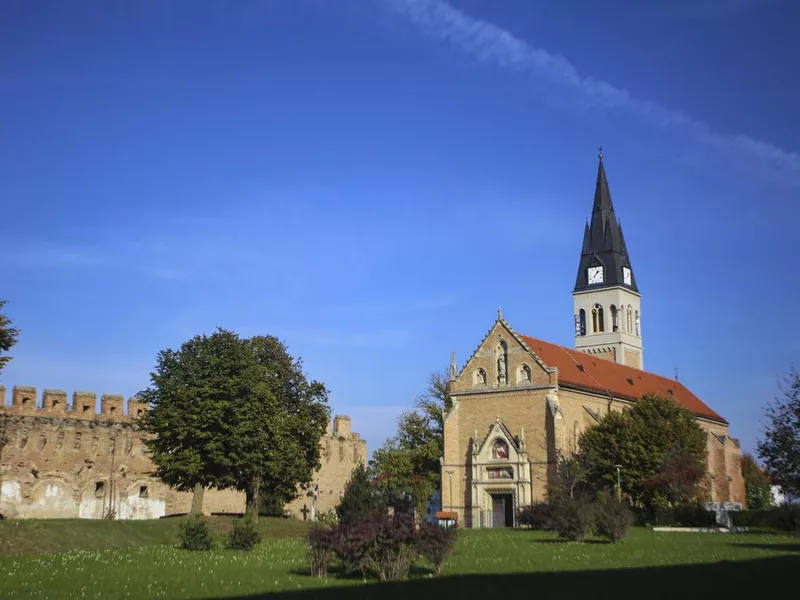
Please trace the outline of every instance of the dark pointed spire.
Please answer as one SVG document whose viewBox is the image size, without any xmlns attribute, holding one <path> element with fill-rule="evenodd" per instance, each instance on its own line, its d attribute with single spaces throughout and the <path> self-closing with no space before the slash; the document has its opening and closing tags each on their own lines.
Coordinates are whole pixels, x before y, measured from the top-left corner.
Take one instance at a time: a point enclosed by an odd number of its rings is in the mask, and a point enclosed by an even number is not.
<svg viewBox="0 0 800 600">
<path fill-rule="evenodd" d="M 590 251 L 590 245 L 591 239 L 589 223 L 588 217 L 585 224 L 583 241 L 582 254 Z"/>
<path fill-rule="evenodd" d="M 575 291 L 590 288 L 623 285 L 637 291 L 621 226 L 616 217 L 603 160 L 602 148 L 600 148 L 596 185 L 591 220 L 585 227 L 581 256 L 576 282 Z M 603 267 L 602 281 L 590 284 L 588 280 L 588 270 L 593 267 Z M 625 275 L 622 269 L 631 269 L 630 284 L 624 284 Z"/>
</svg>

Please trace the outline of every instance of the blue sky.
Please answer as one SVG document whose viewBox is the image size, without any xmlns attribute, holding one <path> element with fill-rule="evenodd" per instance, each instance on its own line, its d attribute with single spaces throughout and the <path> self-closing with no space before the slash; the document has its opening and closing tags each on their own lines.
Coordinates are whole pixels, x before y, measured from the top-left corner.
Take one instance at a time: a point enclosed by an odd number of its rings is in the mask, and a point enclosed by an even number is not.
<svg viewBox="0 0 800 600">
<path fill-rule="evenodd" d="M 647 369 L 679 378 L 732 423 L 732 432 L 751 450 L 761 430 L 763 407 L 800 353 L 796 299 L 800 293 L 796 267 L 800 148 L 800 39 L 796 35 L 800 4 L 786 0 L 708 0 L 579 2 L 395 0 L 48 2 L 0 1 L 0 193 L 4 218 L 0 297 L 9 300 L 6 311 L 23 333 L 0 383 L 131 394 L 147 386 L 157 352 L 220 325 L 245 334 L 275 334 L 305 361 L 307 373 L 328 383 L 335 412 L 348 413 L 373 450 L 394 431 L 396 417 L 424 388 L 429 372 L 445 369 L 454 350 L 462 365 L 492 323 L 499 305 L 518 332 L 572 346 L 572 292 L 585 220 L 592 203 L 598 146 L 602 144 L 611 188 L 643 297 L 642 321 Z"/>
</svg>

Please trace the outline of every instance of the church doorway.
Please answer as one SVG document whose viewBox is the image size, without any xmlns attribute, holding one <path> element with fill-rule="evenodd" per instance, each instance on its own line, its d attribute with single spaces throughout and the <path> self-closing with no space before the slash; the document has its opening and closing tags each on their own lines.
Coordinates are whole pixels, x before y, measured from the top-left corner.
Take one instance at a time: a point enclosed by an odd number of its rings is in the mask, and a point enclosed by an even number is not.
<svg viewBox="0 0 800 600">
<path fill-rule="evenodd" d="M 491 496 L 491 508 L 490 519 L 491 517 L 490 527 L 496 528 L 509 527 L 513 527 L 513 495 L 510 493 L 493 493 Z"/>
</svg>

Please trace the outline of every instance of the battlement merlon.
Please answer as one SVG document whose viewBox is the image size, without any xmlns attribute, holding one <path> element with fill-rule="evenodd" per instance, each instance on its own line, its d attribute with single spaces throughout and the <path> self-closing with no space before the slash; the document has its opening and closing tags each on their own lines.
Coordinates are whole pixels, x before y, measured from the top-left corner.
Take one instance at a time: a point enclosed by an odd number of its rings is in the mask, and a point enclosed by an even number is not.
<svg viewBox="0 0 800 600">
<path fill-rule="evenodd" d="M 7 414 L 42 417 L 47 416 L 77 419 L 129 422 L 137 418 L 145 411 L 149 409 L 149 405 L 134 396 L 127 401 L 128 412 L 125 414 L 126 401 L 121 394 L 102 394 L 100 412 L 96 412 L 97 396 L 94 392 L 77 391 L 73 393 L 72 406 L 69 405 L 67 392 L 59 389 L 45 389 L 42 395 L 41 404 L 37 405 L 36 399 L 37 391 L 35 387 L 23 386 L 13 386 L 11 405 L 5 405 L 5 386 L 0 385 L 0 409 Z"/>
<path fill-rule="evenodd" d="M 348 437 L 351 433 L 351 418 L 346 415 L 335 415 L 333 423 L 333 434 L 343 437 Z"/>
</svg>

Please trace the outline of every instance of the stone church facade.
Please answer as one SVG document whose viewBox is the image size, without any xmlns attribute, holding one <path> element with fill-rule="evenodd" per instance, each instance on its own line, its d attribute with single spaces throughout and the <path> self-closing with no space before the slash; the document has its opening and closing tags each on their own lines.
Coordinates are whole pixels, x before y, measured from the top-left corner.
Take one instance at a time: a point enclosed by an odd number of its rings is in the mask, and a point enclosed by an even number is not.
<svg viewBox="0 0 800 600">
<path fill-rule="evenodd" d="M 101 397 L 101 411 L 95 413 L 96 394 L 76 391 L 70 407 L 66 391 L 46 389 L 38 403 L 35 388 L 14 387 L 10 406 L 5 404 L 5 388 L 0 385 L 0 515 L 6 518 L 102 518 L 111 511 L 117 519 L 148 519 L 188 513 L 193 494 L 171 488 L 152 476 L 154 466 L 147 453 L 134 419 L 149 406 L 131 399 L 126 408 L 123 396 L 106 394 Z M 301 519 L 311 519 L 315 514 L 335 508 L 353 469 L 367 460 L 367 442 L 351 431 L 350 417 L 337 415 L 320 442 L 321 466 L 314 476 L 310 492 L 304 492 L 286 506 L 286 513 Z M 245 511 L 245 495 L 234 490 L 207 489 L 204 495 L 203 509 L 206 514 L 237 514 Z"/>
<path fill-rule="evenodd" d="M 573 295 L 575 323 L 575 350 L 517 333 L 499 311 L 497 319 L 460 372 L 453 360 L 450 371 L 450 392 L 453 404 L 444 421 L 444 452 L 441 471 L 443 511 L 456 512 L 460 523 L 467 527 L 513 526 L 517 508 L 546 498 L 547 488 L 556 480 L 555 457 L 576 451 L 581 433 L 608 412 L 625 410 L 647 393 L 673 399 L 691 411 L 707 434 L 707 472 L 712 503 L 746 503 L 738 440 L 729 436 L 729 424 L 679 381 L 644 371 L 641 319 L 641 299 L 622 231 L 615 215 L 601 154 L 591 221 L 586 224 L 577 280 Z"/>
</svg>

